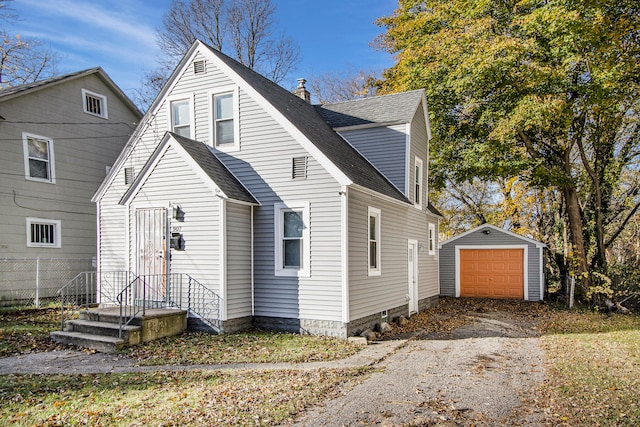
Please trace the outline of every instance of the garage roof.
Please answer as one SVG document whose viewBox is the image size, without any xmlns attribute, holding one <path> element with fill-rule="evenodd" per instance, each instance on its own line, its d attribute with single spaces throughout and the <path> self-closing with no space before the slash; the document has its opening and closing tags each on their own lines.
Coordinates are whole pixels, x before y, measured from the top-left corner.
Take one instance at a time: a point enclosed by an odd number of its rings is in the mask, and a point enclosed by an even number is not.
<svg viewBox="0 0 640 427">
<path fill-rule="evenodd" d="M 546 247 L 547 245 L 539 241 L 526 237 L 504 229 L 495 226 L 490 224 L 483 224 L 479 226 L 449 239 L 440 243 L 439 247 L 452 242 L 465 236 L 478 231 L 482 230 L 486 230 L 488 235 L 492 231 L 506 234 L 522 240 L 535 245 L 537 247 Z"/>
</svg>

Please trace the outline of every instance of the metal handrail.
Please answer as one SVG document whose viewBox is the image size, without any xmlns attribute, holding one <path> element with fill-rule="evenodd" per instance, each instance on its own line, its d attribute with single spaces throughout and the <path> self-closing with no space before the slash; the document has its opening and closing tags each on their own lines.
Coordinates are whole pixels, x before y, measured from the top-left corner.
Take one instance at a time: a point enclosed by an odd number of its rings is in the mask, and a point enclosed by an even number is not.
<svg viewBox="0 0 640 427">
<path fill-rule="evenodd" d="M 127 279 L 130 273 L 126 271 L 115 271 L 96 273 L 96 271 L 86 271 L 78 274 L 57 291 L 60 298 L 61 316 L 61 330 L 64 330 L 67 321 L 75 317 L 82 309 L 86 309 L 99 303 L 98 298 L 100 294 L 100 302 L 107 303 L 116 304 L 114 300 L 109 293 L 103 291 L 103 284 L 115 285 L 122 280 L 123 275 Z"/>
<path fill-rule="evenodd" d="M 187 311 L 189 316 L 197 318 L 216 332 L 221 332 L 221 310 L 223 300 L 219 295 L 188 274 L 178 273 L 138 276 L 128 271 L 116 271 L 96 273 L 94 270 L 80 273 L 61 288 L 58 292 L 61 302 L 61 330 L 64 330 L 66 322 L 82 310 L 99 303 L 119 306 L 119 336 L 122 337 L 124 327 L 129 324 L 139 315 L 145 316 L 147 308 L 160 308 L 173 307 Z"/>
</svg>

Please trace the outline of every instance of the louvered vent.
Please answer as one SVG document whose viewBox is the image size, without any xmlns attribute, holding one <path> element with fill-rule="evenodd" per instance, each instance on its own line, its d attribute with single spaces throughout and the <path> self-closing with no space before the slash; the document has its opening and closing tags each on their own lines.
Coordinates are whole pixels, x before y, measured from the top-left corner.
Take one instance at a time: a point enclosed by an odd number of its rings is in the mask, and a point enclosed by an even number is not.
<svg viewBox="0 0 640 427">
<path fill-rule="evenodd" d="M 307 157 L 306 156 L 302 157 L 297 157 L 293 158 L 292 165 L 292 179 L 306 179 L 307 175 Z"/>
<path fill-rule="evenodd" d="M 129 185 L 132 184 L 135 179 L 135 171 L 133 167 L 129 167 L 124 169 L 125 181 L 125 185 Z"/>
<path fill-rule="evenodd" d="M 203 60 L 199 60 L 201 61 L 194 61 L 193 65 L 194 69 L 194 74 L 198 74 L 205 73 L 206 71 L 206 62 Z"/>
</svg>

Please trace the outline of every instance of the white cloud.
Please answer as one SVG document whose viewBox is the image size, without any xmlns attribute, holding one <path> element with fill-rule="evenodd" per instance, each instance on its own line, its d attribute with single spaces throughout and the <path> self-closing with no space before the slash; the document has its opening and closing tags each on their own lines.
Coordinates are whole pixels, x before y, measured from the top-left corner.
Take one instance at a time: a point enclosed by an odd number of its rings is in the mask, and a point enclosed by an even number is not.
<svg viewBox="0 0 640 427">
<path fill-rule="evenodd" d="M 43 2 L 39 0 L 22 0 L 21 3 L 34 8 L 41 13 L 45 13 L 54 21 L 60 18 L 69 18 L 77 24 L 85 25 L 91 28 L 104 30 L 120 39 L 130 40 L 132 44 L 140 44 L 155 48 L 155 28 L 140 21 L 142 14 L 127 13 L 121 6 L 127 6 L 126 2 L 110 2 L 109 8 L 96 5 L 95 2 L 60 0 L 53 2 Z M 75 30 L 71 26 L 73 22 L 66 22 L 68 30 Z"/>
</svg>

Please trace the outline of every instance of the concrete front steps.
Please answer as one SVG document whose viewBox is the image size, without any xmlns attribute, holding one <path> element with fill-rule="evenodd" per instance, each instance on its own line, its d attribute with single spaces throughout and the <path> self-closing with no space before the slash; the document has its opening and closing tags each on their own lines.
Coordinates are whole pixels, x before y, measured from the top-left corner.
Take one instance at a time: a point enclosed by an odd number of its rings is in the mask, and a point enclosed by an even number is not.
<svg viewBox="0 0 640 427">
<path fill-rule="evenodd" d="M 70 344 L 107 353 L 113 353 L 124 347 L 154 340 L 159 338 L 181 334 L 187 327 L 187 312 L 183 310 L 171 309 L 147 309 L 144 315 L 136 316 L 129 324 L 122 327 L 122 337 L 120 337 L 119 315 L 120 311 L 119 307 L 108 307 L 80 311 L 80 320 L 71 320 L 66 322 L 65 331 L 55 331 L 50 334 L 53 340 L 60 343 Z"/>
</svg>

